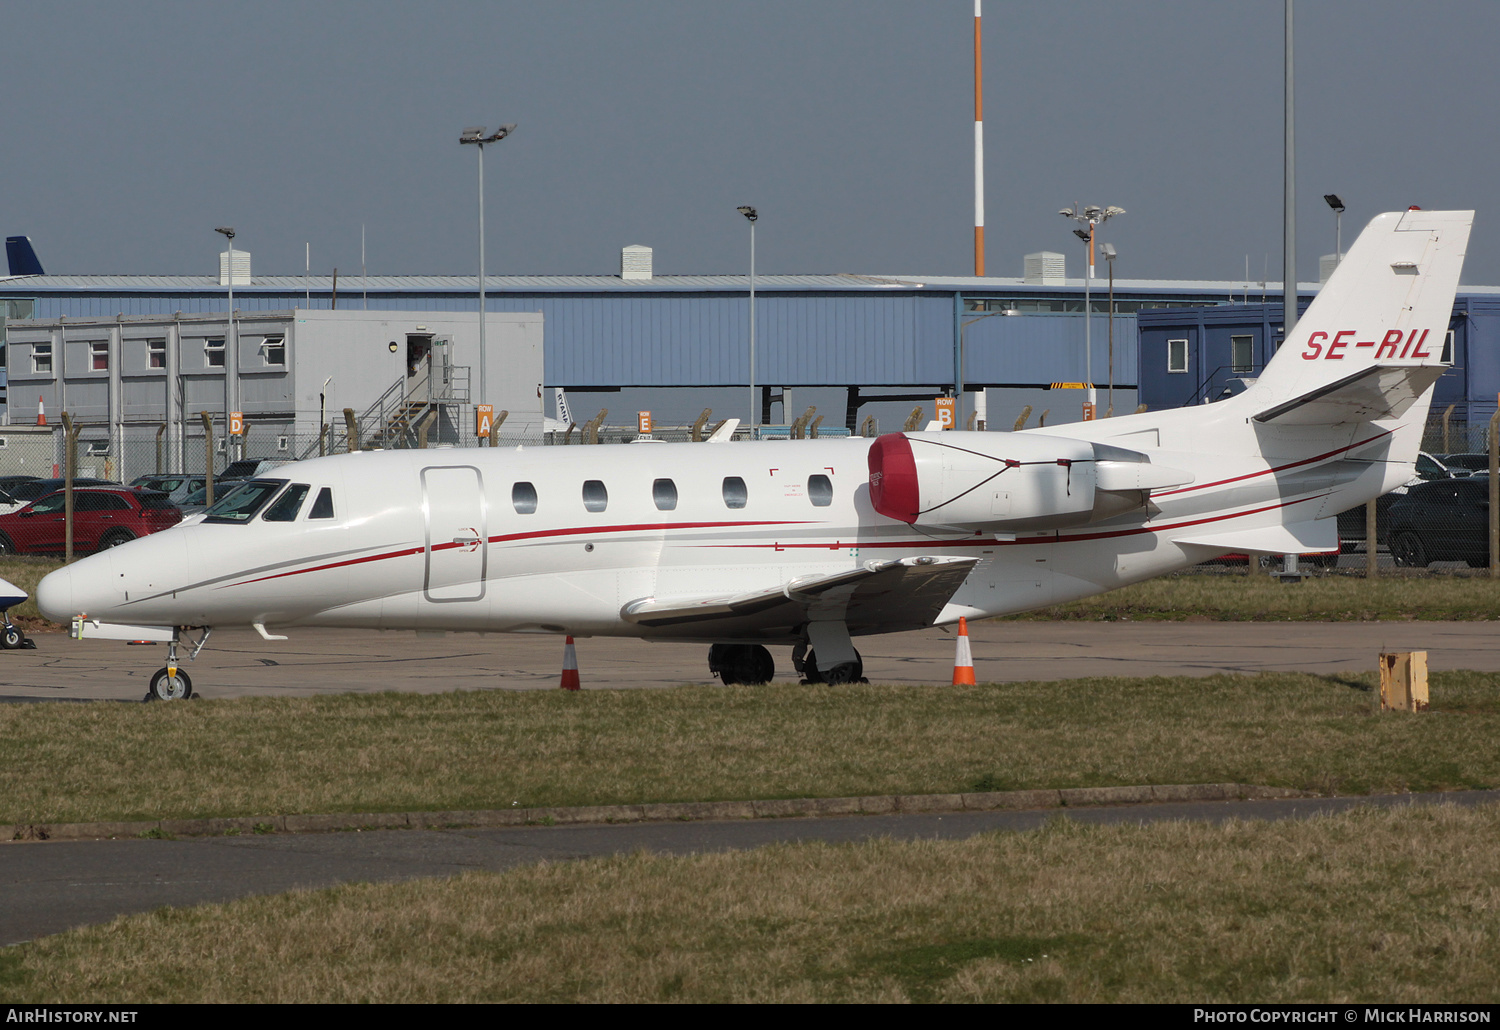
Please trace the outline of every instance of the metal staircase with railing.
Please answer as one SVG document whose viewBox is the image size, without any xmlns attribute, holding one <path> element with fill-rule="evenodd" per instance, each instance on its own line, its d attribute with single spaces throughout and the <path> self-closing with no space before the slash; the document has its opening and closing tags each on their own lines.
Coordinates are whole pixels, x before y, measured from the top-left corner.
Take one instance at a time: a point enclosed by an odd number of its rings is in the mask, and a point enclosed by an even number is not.
<svg viewBox="0 0 1500 1030">
<path fill-rule="evenodd" d="M 423 444 L 422 424 L 430 420 L 429 434 L 445 425 L 456 426 L 464 424 L 458 410 L 470 402 L 470 367 L 450 364 L 444 347 L 416 376 L 402 375 L 356 418 L 359 446 L 364 449 L 416 448 Z M 335 425 L 328 441 L 328 453 L 339 453 L 348 450 L 347 434 L 338 432 Z M 300 457 L 307 458 L 317 454 L 319 443 L 315 441 Z"/>
</svg>

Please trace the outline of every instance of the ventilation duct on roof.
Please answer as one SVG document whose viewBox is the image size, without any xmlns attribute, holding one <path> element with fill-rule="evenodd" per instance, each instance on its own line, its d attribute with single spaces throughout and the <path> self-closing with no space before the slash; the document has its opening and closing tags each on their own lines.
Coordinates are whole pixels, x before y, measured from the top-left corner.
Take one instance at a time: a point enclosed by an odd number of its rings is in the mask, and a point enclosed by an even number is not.
<svg viewBox="0 0 1500 1030">
<path fill-rule="evenodd" d="M 219 253 L 219 286 L 238 285 L 250 285 L 252 281 L 251 274 L 251 257 L 250 252 L 234 249 Z"/>
<path fill-rule="evenodd" d="M 1050 284 L 1061 285 L 1065 283 L 1065 257 L 1063 253 L 1045 251 L 1026 255 L 1024 282 L 1031 284 Z"/>
<path fill-rule="evenodd" d="M 642 280 L 651 279 L 653 275 L 653 253 L 652 248 L 640 245 L 630 245 L 622 248 L 620 278 L 627 280 Z"/>
</svg>

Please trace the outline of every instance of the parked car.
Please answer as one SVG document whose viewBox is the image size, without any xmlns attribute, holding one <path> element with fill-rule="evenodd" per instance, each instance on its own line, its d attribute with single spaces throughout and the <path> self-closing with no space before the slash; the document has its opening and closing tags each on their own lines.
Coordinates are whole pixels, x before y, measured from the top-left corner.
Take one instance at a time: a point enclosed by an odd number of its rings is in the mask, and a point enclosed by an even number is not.
<svg viewBox="0 0 1500 1030">
<path fill-rule="evenodd" d="M 1450 470 L 1462 470 L 1471 475 L 1483 475 L 1488 473 L 1489 467 L 1489 459 L 1486 453 L 1460 453 L 1446 454 L 1439 456 L 1439 460 Z"/>
<path fill-rule="evenodd" d="M 1466 478 L 1471 471 L 1459 464 L 1451 464 L 1445 459 L 1463 457 L 1459 455 L 1436 456 L 1425 452 L 1419 452 L 1415 465 L 1415 476 L 1406 483 L 1377 498 L 1377 546 L 1388 546 L 1390 538 L 1390 511 L 1392 506 L 1404 497 L 1411 488 L 1421 483 Z M 1342 551 L 1349 552 L 1366 541 L 1366 514 L 1364 504 L 1337 514 L 1338 530 Z"/>
<path fill-rule="evenodd" d="M 1389 517 L 1390 549 L 1396 564 L 1403 567 L 1426 567 L 1434 561 L 1464 561 L 1472 567 L 1488 566 L 1489 476 L 1476 476 L 1453 480 L 1440 480 L 1415 486 L 1391 506 Z"/>
<path fill-rule="evenodd" d="M 191 493 L 203 488 L 206 481 L 203 475 L 170 474 L 141 476 L 131 483 L 132 487 L 163 492 L 169 495 L 174 504 L 181 505 Z"/>
<path fill-rule="evenodd" d="M 30 502 L 41 498 L 55 491 L 65 489 L 65 480 L 61 478 L 33 479 L 18 483 L 13 487 L 0 489 L 0 514 L 17 511 Z M 75 487 L 84 486 L 118 486 L 122 485 L 108 480 L 81 477 L 74 480 Z"/>
<path fill-rule="evenodd" d="M 74 491 L 73 541 L 75 550 L 85 552 L 116 546 L 175 525 L 180 521 L 181 513 L 164 493 L 115 485 L 111 487 L 77 487 Z M 0 553 L 60 553 L 65 552 L 64 491 L 56 491 L 26 505 L 17 511 L 0 515 Z"/>
</svg>

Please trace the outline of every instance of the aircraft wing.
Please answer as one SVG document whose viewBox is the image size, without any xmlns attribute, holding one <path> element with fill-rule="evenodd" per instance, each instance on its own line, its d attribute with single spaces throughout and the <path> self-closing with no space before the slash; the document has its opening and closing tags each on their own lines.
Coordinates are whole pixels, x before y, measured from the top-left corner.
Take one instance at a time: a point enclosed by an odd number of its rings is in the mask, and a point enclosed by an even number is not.
<svg viewBox="0 0 1500 1030">
<path fill-rule="evenodd" d="M 1298 425 L 1329 425 L 1401 417 L 1446 370 L 1446 366 L 1382 366 L 1377 364 L 1255 415 L 1256 422 Z"/>
<path fill-rule="evenodd" d="M 733 595 L 638 599 L 625 604 L 620 612 L 626 621 L 643 627 L 685 629 L 693 636 L 710 636 L 715 632 L 761 632 L 771 636 L 815 621 L 844 620 L 853 634 L 885 631 L 884 627 L 911 628 L 930 625 L 980 559 L 943 556 L 868 561 L 856 568 L 832 574 L 797 578 L 775 588 Z"/>
</svg>

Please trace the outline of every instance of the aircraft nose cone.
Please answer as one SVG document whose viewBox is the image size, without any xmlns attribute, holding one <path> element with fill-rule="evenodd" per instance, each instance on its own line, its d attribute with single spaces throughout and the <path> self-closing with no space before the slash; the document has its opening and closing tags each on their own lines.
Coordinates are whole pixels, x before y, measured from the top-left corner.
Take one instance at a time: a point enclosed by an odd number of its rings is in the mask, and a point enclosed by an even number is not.
<svg viewBox="0 0 1500 1030">
<path fill-rule="evenodd" d="M 77 612 L 74 603 L 74 591 L 72 568 L 62 568 L 45 576 L 37 587 L 36 596 L 37 605 L 44 617 L 56 622 L 68 622 Z"/>
</svg>

